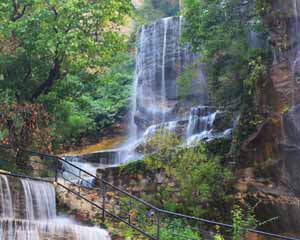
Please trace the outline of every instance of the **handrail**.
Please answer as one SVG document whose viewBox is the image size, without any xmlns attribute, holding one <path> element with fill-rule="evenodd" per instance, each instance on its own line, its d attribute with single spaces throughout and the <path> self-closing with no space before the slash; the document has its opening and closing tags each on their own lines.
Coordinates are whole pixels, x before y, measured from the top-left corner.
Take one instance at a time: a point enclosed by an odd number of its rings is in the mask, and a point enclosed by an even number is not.
<svg viewBox="0 0 300 240">
<path fill-rule="evenodd" d="M 87 202 L 97 208 L 101 210 L 106 211 L 104 212 L 114 218 L 116 218 L 120 221 L 128 225 L 129 224 L 121 218 L 115 215 L 104 209 L 95 203 L 86 198 L 80 194 L 72 190 L 60 183 L 56 183 L 60 186 L 74 194 Z M 147 237 L 151 239 L 156 240 L 156 238 L 155 238 L 137 227 L 133 225 L 129 225 L 129 226 L 133 228 Z"/>
<path fill-rule="evenodd" d="M 45 154 L 37 152 L 30 150 L 26 150 L 21 148 L 15 147 L 11 145 L 4 145 L 0 144 L 0 148 L 5 147 L 3 148 L 12 149 L 17 149 L 22 151 L 23 152 L 24 152 L 30 153 L 38 156 L 43 156 L 51 158 L 58 159 L 64 163 L 71 166 L 80 171 L 98 180 L 107 185 L 113 189 L 124 194 L 129 197 L 134 199 L 139 202 L 157 211 L 160 211 L 160 209 L 153 205 L 129 193 L 113 185 L 104 179 L 102 178 L 100 178 L 94 175 L 66 160 L 61 157 L 49 154 Z"/>
<path fill-rule="evenodd" d="M 44 182 L 53 183 L 53 181 L 47 179 L 34 177 L 28 176 L 25 175 L 12 173 L 8 172 L 0 171 L 0 175 L 4 175 L 14 177 L 27 179 L 31 180 Z"/>
<path fill-rule="evenodd" d="M 173 212 L 161 209 L 117 187 L 113 185 L 107 181 L 94 175 L 66 160 L 58 156 L 36 152 L 31 150 L 27 150 L 10 145 L 6 145 L 0 144 L 0 148 L 12 149 L 16 149 L 23 152 L 33 154 L 37 156 L 52 158 L 60 161 L 88 175 L 89 176 L 94 178 L 102 183 L 123 194 L 130 198 L 135 200 L 140 203 L 155 211 L 158 215 L 161 214 L 166 214 L 170 216 L 178 217 L 183 218 L 187 220 L 191 220 L 217 226 L 234 229 L 233 225 L 206 219 Z M 270 233 L 263 231 L 247 228 L 241 228 L 241 230 L 265 236 L 279 239 L 290 240 L 300 240 L 300 238 L 289 237 L 281 235 Z M 63 185 L 59 183 L 56 183 L 60 186 L 77 195 L 81 198 L 115 218 L 127 224 L 128 226 L 128 223 L 121 218 L 113 214 L 91 201 Z M 129 224 L 130 225 L 129 226 L 143 234 L 150 239 L 159 240 L 159 235 L 155 238 L 137 227 L 133 225 Z M 17 174 L 5 173 L 0 172 L 0 174 L 12 175 L 13 176 L 22 177 L 35 180 L 42 180 L 39 178 L 35 178 Z M 50 180 L 44 180 L 50 182 Z M 158 220 L 158 226 L 159 222 Z M 159 226 L 158 227 L 159 232 Z"/>
</svg>

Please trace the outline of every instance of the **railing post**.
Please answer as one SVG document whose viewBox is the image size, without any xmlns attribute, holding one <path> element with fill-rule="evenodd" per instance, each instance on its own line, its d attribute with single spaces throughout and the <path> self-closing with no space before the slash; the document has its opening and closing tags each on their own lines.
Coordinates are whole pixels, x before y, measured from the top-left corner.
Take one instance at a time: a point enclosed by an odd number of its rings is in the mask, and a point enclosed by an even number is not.
<svg viewBox="0 0 300 240">
<path fill-rule="evenodd" d="M 131 223 L 131 214 L 132 202 L 130 197 L 129 201 L 129 205 L 128 216 L 128 221 L 130 225 Z"/>
<path fill-rule="evenodd" d="M 157 229 L 156 240 L 160 240 L 160 213 L 157 209 L 156 211 L 157 225 Z"/>
<path fill-rule="evenodd" d="M 58 159 L 55 158 L 55 165 L 54 163 L 55 168 L 54 166 L 55 170 L 54 168 L 55 174 L 55 182 L 58 182 L 58 173 L 59 163 Z"/>
<path fill-rule="evenodd" d="M 80 182 L 82 181 L 81 178 L 81 168 L 79 171 L 79 177 L 78 184 L 79 194 L 81 194 L 81 186 L 79 185 L 83 184 Z"/>
<path fill-rule="evenodd" d="M 58 180 L 58 173 L 57 164 L 54 165 L 56 165 L 55 168 L 55 182 L 59 181 Z"/>
<path fill-rule="evenodd" d="M 106 186 L 104 182 L 102 182 L 101 186 L 102 184 L 102 220 L 104 223 L 105 219 L 105 209 L 106 203 L 105 205 L 106 197 Z"/>
</svg>

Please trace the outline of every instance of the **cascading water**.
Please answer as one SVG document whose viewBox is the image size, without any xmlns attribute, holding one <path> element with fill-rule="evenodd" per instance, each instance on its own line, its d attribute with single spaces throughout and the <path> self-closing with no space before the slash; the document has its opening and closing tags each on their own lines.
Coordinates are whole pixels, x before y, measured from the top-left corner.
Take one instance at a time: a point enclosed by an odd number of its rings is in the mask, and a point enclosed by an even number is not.
<svg viewBox="0 0 300 240">
<path fill-rule="evenodd" d="M 51 183 L 37 181 L 25 179 L 21 179 L 0 175 L 0 228 L 0 239 L 3 240 L 108 240 L 110 239 L 107 232 L 101 229 L 93 227 L 86 227 L 74 224 L 71 220 L 63 218 L 58 218 L 56 211 L 56 199 L 54 187 Z"/>
<path fill-rule="evenodd" d="M 192 105 L 206 104 L 208 100 L 207 88 L 206 84 L 205 75 L 201 65 L 196 71 L 197 73 L 191 80 L 192 89 L 188 94 L 187 100 L 181 99 L 178 95 L 178 78 L 186 68 L 197 61 L 198 57 L 190 52 L 187 46 L 182 46 L 180 42 L 183 21 L 183 17 L 169 17 L 157 21 L 141 28 L 137 46 L 136 63 L 136 77 L 134 85 L 133 100 L 133 108 L 130 113 L 132 117 L 129 132 L 133 132 L 137 133 L 134 137 L 129 137 L 130 144 L 126 143 L 124 147 L 133 146 L 131 153 L 137 147 L 136 143 L 145 143 L 147 139 L 163 129 L 175 132 L 179 122 L 185 121 L 187 113 Z M 125 161 L 131 159 L 124 157 Z"/>
<path fill-rule="evenodd" d="M 64 170 L 63 175 L 62 177 L 70 182 L 89 188 L 94 187 L 95 183 L 95 178 L 90 175 L 92 175 L 96 176 L 96 170 L 99 165 L 95 166 L 91 163 L 83 162 L 81 158 L 77 156 L 64 156 L 63 158 L 69 162 L 70 162 L 75 166 L 73 166 L 69 164 L 64 164 Z M 85 170 L 84 171 L 89 173 L 88 175 L 79 169 Z"/>
<path fill-rule="evenodd" d="M 26 219 L 30 220 L 41 219 L 48 219 L 56 217 L 56 210 L 55 191 L 52 185 L 48 183 L 42 182 L 33 181 L 25 179 L 20 179 L 23 187 L 25 198 L 25 203 Z"/>
<path fill-rule="evenodd" d="M 192 91 L 187 94 L 189 99 L 185 100 L 180 99 L 178 95 L 178 86 L 177 82 L 178 78 L 185 68 L 196 61 L 198 57 L 188 51 L 188 48 L 181 45 L 180 39 L 183 21 L 183 17 L 169 17 L 157 21 L 151 24 L 142 27 L 138 38 L 136 60 L 136 75 L 134 91 L 132 95 L 135 96 L 133 100 L 133 108 L 131 111 L 132 120 L 130 126 L 132 128 L 137 129 L 137 137 L 141 137 L 147 128 L 153 125 L 176 120 L 183 117 L 179 112 L 180 107 L 188 110 L 193 105 L 206 104 L 208 99 L 206 83 L 203 72 L 203 68 L 199 67 L 199 72 L 191 79 Z"/>
<path fill-rule="evenodd" d="M 202 106 L 199 107 L 195 108 L 191 110 L 188 124 L 186 138 L 187 136 L 187 142 L 190 142 L 192 138 L 193 139 L 199 137 L 203 137 L 208 136 L 213 127 L 213 125 L 217 112 L 215 109 L 210 109 L 206 107 Z"/>
<path fill-rule="evenodd" d="M 167 98 L 166 95 L 166 86 L 165 73 L 166 59 L 167 41 L 168 22 L 168 20 L 167 19 L 163 19 L 164 30 L 163 45 L 162 62 L 162 66 L 161 88 L 161 100 L 162 104 L 165 104 Z M 163 111 L 162 114 L 162 122 L 166 121 L 165 120 L 165 111 Z"/>
<path fill-rule="evenodd" d="M 12 202 L 12 198 L 10 189 L 7 177 L 2 175 L 0 175 L 0 188 L 1 206 L 1 217 L 4 218 L 13 218 L 14 216 Z"/>
<path fill-rule="evenodd" d="M 142 26 L 140 30 L 137 42 L 135 78 L 132 93 L 132 108 L 130 112 L 131 119 L 129 123 L 129 134 L 128 139 L 120 148 L 96 152 L 89 154 L 78 156 L 80 160 L 76 162 L 66 155 L 65 159 L 71 161 L 77 165 L 79 164 L 91 162 L 99 165 L 96 167 L 106 167 L 122 164 L 132 160 L 136 160 L 143 157 L 139 147 L 147 142 L 148 139 L 158 133 L 162 133 L 162 130 L 168 130 L 177 134 L 185 142 L 194 142 L 206 138 L 221 137 L 225 135 L 223 133 L 218 135 L 212 131 L 214 119 L 217 114 L 216 109 L 205 107 L 201 107 L 208 104 L 208 96 L 207 85 L 205 76 L 204 65 L 199 63 L 199 57 L 191 52 L 188 46 L 183 46 L 180 41 L 184 22 L 183 17 L 168 17 L 156 21 L 148 25 Z M 188 79 L 188 88 L 183 97 L 180 94 L 180 90 L 178 80 L 182 73 L 191 67 L 192 66 L 193 76 Z M 192 113 L 196 109 L 202 108 L 207 110 L 199 115 Z"/>
<path fill-rule="evenodd" d="M 190 113 L 188 124 L 186 132 L 186 141 L 187 145 L 192 145 L 196 144 L 201 141 L 209 141 L 216 138 L 225 138 L 231 136 L 232 131 L 234 127 L 234 122 L 231 123 L 226 127 L 222 129 L 216 130 L 214 125 L 215 125 L 216 118 L 219 114 L 222 115 L 223 113 L 222 111 L 218 110 L 214 107 L 203 106 L 199 106 L 192 109 Z"/>
</svg>

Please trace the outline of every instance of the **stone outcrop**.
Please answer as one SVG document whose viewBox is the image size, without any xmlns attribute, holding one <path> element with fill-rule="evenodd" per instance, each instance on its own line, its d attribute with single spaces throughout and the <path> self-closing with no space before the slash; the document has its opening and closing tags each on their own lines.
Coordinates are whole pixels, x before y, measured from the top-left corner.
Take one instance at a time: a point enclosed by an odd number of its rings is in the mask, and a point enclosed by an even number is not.
<svg viewBox="0 0 300 240">
<path fill-rule="evenodd" d="M 264 225 L 264 229 L 270 232 L 279 233 L 289 236 L 299 237 L 300 232 L 299 230 L 300 198 L 287 191 L 284 187 L 280 187 L 269 179 L 262 177 L 258 178 L 254 168 L 247 168 L 238 173 L 240 177 L 236 183 L 235 188 L 238 192 L 235 198 L 243 204 L 246 202 L 251 203 L 252 206 L 255 206 L 255 211 L 260 221 L 262 222 L 267 221 Z"/>
<path fill-rule="evenodd" d="M 146 196 L 153 201 L 155 198 L 160 204 L 158 196 L 161 194 L 161 186 L 170 186 L 175 194 L 180 189 L 177 189 L 176 184 L 172 178 L 166 176 L 166 174 L 162 171 L 152 171 L 146 170 L 143 162 L 138 163 L 133 163 L 131 167 L 139 169 L 139 171 L 135 171 L 134 169 L 130 169 L 130 166 L 123 169 L 120 167 L 111 168 L 103 170 L 98 168 L 97 175 L 106 180 L 112 184 L 136 196 L 140 197 L 144 197 Z M 162 201 L 167 200 L 162 197 Z"/>
<path fill-rule="evenodd" d="M 278 220 L 274 222 L 272 230 L 283 232 L 296 232 L 300 227 L 300 223 L 298 219 L 300 207 L 299 203 L 300 185 L 299 171 L 300 171 L 300 110 L 299 77 L 300 67 L 299 62 L 300 30 L 299 26 L 300 22 L 299 14 L 300 10 L 300 0 L 272 1 L 266 1 L 268 5 L 263 20 L 269 36 L 268 40 L 273 52 L 273 63 L 270 67 L 268 77 L 263 83 L 259 83 L 259 109 L 265 120 L 249 138 L 243 143 L 243 158 L 245 165 L 255 165 L 256 169 L 251 188 L 247 188 L 249 197 L 263 202 L 259 207 L 258 213 L 263 212 L 266 218 L 279 216 Z"/>
<path fill-rule="evenodd" d="M 265 113 L 270 108 L 267 119 L 267 123 L 263 127 L 258 135 L 252 140 L 253 145 L 252 150 L 258 148 L 261 156 L 259 162 L 263 161 L 266 162 L 272 160 L 276 171 L 276 175 L 274 179 L 278 182 L 283 182 L 289 186 L 294 186 L 289 190 L 299 192 L 300 186 L 300 182 L 295 180 L 298 174 L 297 171 L 300 167 L 299 147 L 300 147 L 299 135 L 300 123 L 300 116 L 299 107 L 297 102 L 300 97 L 297 93 L 299 86 L 295 78 L 297 78 L 296 73 L 300 70 L 297 65 L 300 41 L 300 32 L 297 32 L 300 19 L 298 15 L 300 8 L 300 2 L 297 0 L 289 0 L 284 2 L 280 1 L 269 1 L 270 7 L 270 11 L 264 17 L 265 24 L 269 32 L 270 40 L 274 53 L 274 61 L 269 72 L 269 77 L 264 89 L 260 86 L 262 93 L 261 104 L 261 108 Z"/>
</svg>

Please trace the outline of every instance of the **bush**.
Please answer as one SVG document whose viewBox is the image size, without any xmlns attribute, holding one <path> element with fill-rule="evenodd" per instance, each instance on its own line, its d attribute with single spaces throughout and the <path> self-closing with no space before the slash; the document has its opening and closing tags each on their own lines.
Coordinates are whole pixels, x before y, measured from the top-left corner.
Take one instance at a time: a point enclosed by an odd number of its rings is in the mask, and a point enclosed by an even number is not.
<svg viewBox="0 0 300 240">
<path fill-rule="evenodd" d="M 163 240 L 170 240 L 191 239 L 200 240 L 202 239 L 199 234 L 199 231 L 194 230 L 190 225 L 183 220 L 178 219 L 174 219 L 169 222 L 166 222 L 162 224 L 160 235 L 160 239 Z"/>
<path fill-rule="evenodd" d="M 178 138 L 171 133 L 167 134 L 160 134 L 154 137 L 150 140 L 149 145 L 154 149 L 158 149 L 152 154 L 146 154 L 145 160 L 149 169 L 154 170 L 163 169 L 167 175 L 175 180 L 179 187 L 180 191 L 176 193 L 183 203 L 181 211 L 198 216 L 203 216 L 220 217 L 222 215 L 222 210 L 217 210 L 223 208 L 224 204 L 230 200 L 230 196 L 231 184 L 233 180 L 233 176 L 230 170 L 221 164 L 221 158 L 209 152 L 205 144 L 201 144 L 196 147 L 190 148 L 174 148 L 179 142 Z"/>
<path fill-rule="evenodd" d="M 129 100 L 130 90 L 134 69 L 134 62 L 130 55 L 126 54 L 122 55 L 118 58 L 122 58 L 119 63 L 114 65 L 104 74 L 91 74 L 84 72 L 77 76 L 70 75 L 66 76 L 65 80 L 57 83 L 51 92 L 46 95 L 41 96 L 38 100 L 44 105 L 50 114 L 53 132 L 52 133 L 55 143 L 60 143 L 74 139 L 90 133 L 99 132 L 105 128 L 110 127 L 124 118 Z"/>
</svg>

